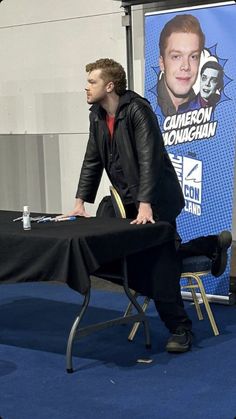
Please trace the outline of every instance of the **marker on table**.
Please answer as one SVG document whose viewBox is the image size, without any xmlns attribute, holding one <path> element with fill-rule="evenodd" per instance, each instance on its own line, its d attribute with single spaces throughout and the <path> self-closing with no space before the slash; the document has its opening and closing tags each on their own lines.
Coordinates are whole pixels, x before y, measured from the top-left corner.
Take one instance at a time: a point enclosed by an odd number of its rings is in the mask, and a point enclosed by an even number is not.
<svg viewBox="0 0 236 419">
<path fill-rule="evenodd" d="M 36 222 L 38 223 L 44 223 L 54 221 L 55 219 L 51 217 L 43 217 Z"/>
<path fill-rule="evenodd" d="M 56 217 L 55 222 L 67 221 L 71 221 L 76 220 L 76 216 L 70 216 L 68 217 L 61 218 L 57 218 Z"/>
<path fill-rule="evenodd" d="M 23 216 L 13 219 L 13 222 L 19 221 L 23 219 Z"/>
<path fill-rule="evenodd" d="M 39 223 L 55 222 L 62 221 L 71 221 L 76 220 L 76 216 L 70 216 L 68 217 L 57 218 L 55 217 L 45 217 L 37 221 Z"/>
</svg>

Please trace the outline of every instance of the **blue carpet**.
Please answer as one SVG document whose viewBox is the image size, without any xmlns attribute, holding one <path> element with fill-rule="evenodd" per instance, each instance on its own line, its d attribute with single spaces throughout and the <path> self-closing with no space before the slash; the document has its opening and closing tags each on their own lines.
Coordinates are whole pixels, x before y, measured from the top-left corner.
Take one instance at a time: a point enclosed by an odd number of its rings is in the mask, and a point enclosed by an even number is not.
<svg viewBox="0 0 236 419">
<path fill-rule="evenodd" d="M 76 343 L 74 347 L 74 356 L 75 374 L 65 373 L 65 355 L 67 338 L 73 321 L 78 312 L 78 307 L 82 300 L 81 296 L 65 286 L 46 283 L 0 285 L 0 415 L 2 419 L 122 419 L 126 417 L 138 419 L 234 419 L 236 413 L 236 306 L 211 305 L 221 333 L 219 337 L 214 337 L 207 319 L 198 322 L 193 304 L 186 303 L 188 314 L 193 319 L 195 336 L 192 350 L 186 354 L 176 355 L 167 354 L 164 349 L 168 333 L 156 314 L 154 306 L 150 304 L 149 311 L 152 340 L 152 350 L 146 351 L 141 327 L 133 343 L 127 341 L 129 326 L 116 326 L 85 338 Z M 93 291 L 90 306 L 84 323 L 120 316 L 127 304 L 126 297 L 118 293 Z M 147 364 L 137 363 L 138 358 L 151 358 L 153 363 Z"/>
</svg>

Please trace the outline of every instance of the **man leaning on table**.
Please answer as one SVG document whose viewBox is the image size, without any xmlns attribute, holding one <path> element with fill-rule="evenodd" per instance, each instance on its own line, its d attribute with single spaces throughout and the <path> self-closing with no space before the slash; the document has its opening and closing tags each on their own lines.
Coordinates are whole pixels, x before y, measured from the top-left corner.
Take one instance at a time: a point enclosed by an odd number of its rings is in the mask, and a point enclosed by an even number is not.
<svg viewBox="0 0 236 419">
<path fill-rule="evenodd" d="M 88 217 L 84 204 L 86 202 L 94 202 L 104 168 L 109 178 L 120 195 L 126 211 L 127 217 L 132 219 L 132 224 L 140 224 L 153 223 L 158 220 L 167 221 L 176 227 L 176 219 L 184 206 L 184 201 L 181 189 L 174 169 L 164 146 L 162 137 L 156 117 L 148 101 L 132 91 L 125 88 L 127 84 L 125 71 L 120 64 L 111 59 L 105 58 L 86 65 L 86 71 L 88 75 L 86 89 L 87 103 L 92 105 L 90 109 L 90 129 L 89 138 L 80 176 L 76 197 L 75 208 L 67 214 Z M 179 283 L 180 275 L 179 263 L 176 251 L 170 250 L 167 245 L 167 250 L 163 261 L 166 267 L 166 276 L 156 279 L 161 282 L 159 288 L 163 290 L 155 301 L 156 308 L 162 320 L 171 334 L 166 346 L 167 352 L 185 352 L 190 349 L 192 342 L 192 323 L 185 310 L 181 296 Z M 171 277 L 167 286 L 169 269 L 171 269 Z M 223 250 L 225 256 L 226 247 L 224 242 Z M 221 259 L 222 253 L 218 258 L 218 264 Z M 174 247 L 171 241 L 170 246 Z"/>
</svg>

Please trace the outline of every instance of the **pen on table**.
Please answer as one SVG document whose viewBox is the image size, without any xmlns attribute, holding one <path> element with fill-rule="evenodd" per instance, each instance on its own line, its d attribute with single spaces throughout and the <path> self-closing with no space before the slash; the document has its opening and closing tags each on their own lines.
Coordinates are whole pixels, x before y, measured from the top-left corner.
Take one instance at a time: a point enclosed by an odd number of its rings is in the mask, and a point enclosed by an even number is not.
<svg viewBox="0 0 236 419">
<path fill-rule="evenodd" d="M 21 217 L 19 217 L 15 219 L 13 219 L 13 222 L 22 220 L 23 219 L 22 215 Z"/>
<path fill-rule="evenodd" d="M 76 220 L 76 216 L 71 216 L 67 217 L 57 218 L 56 217 L 55 222 L 67 221 L 71 221 Z"/>
<path fill-rule="evenodd" d="M 68 217 L 57 218 L 55 217 L 46 217 L 37 221 L 39 222 L 37 223 L 55 222 L 54 221 L 56 222 L 61 221 L 59 222 L 64 221 L 71 221 L 76 220 L 76 216 L 70 216 Z"/>
<path fill-rule="evenodd" d="M 54 220 L 54 218 L 50 217 L 45 217 L 43 218 L 38 220 L 37 223 L 42 223 L 49 222 Z"/>
<path fill-rule="evenodd" d="M 31 222 L 34 222 L 32 221 L 37 222 L 35 221 L 39 222 L 52 220 L 51 219 L 51 217 L 47 217 L 44 216 L 40 217 L 30 217 Z M 20 221 L 24 220 L 23 219 L 23 216 L 13 219 L 13 222 Z"/>
</svg>

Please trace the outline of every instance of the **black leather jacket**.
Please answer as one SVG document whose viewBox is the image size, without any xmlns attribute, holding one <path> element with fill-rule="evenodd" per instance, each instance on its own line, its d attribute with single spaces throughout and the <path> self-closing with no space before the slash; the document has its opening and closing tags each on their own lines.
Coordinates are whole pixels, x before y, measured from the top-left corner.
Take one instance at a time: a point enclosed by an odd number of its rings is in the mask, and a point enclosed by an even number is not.
<svg viewBox="0 0 236 419">
<path fill-rule="evenodd" d="M 162 137 L 156 117 L 148 101 L 134 92 L 128 90 L 125 94 L 121 96 L 115 119 L 114 133 L 112 141 L 116 141 L 122 169 L 134 202 L 150 202 L 161 220 L 174 220 L 181 211 L 184 205 L 184 201 L 182 191 L 174 169 L 167 153 L 165 149 Z M 101 178 L 103 169 L 107 170 L 108 164 L 105 149 L 105 141 L 109 140 L 108 130 L 107 130 L 104 111 L 99 105 L 95 104 L 90 109 L 90 133 L 85 156 L 81 171 L 76 197 L 80 197 L 86 202 L 94 202 Z"/>
</svg>

